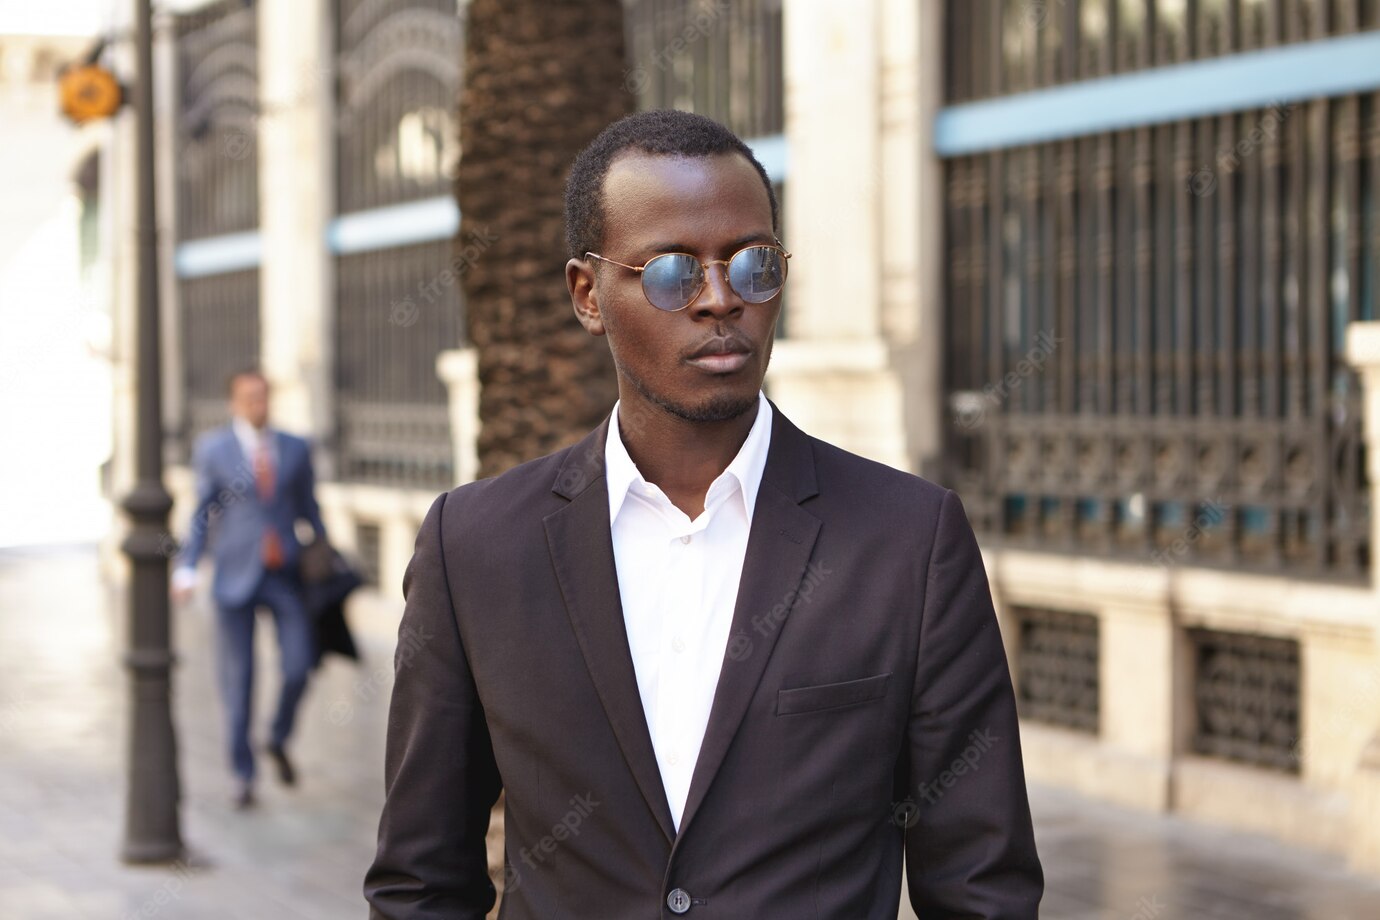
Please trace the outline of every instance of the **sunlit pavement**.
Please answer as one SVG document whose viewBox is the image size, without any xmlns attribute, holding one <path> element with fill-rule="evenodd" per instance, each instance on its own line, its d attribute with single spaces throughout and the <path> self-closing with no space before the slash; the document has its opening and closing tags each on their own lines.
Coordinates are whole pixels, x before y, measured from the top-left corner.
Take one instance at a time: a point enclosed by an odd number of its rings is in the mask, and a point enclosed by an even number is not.
<svg viewBox="0 0 1380 920">
<path fill-rule="evenodd" d="M 297 790 L 283 790 L 263 768 L 258 810 L 234 812 L 222 752 L 221 717 L 209 663 L 209 609 L 198 603 L 177 612 L 176 720 L 183 791 L 183 834 L 194 858 L 173 868 L 131 868 L 118 862 L 124 798 L 125 678 L 119 666 L 124 598 L 101 585 L 92 547 L 0 550 L 0 917 L 27 920 L 58 918 L 209 920 L 276 920 L 280 918 L 363 918 L 367 913 L 359 888 L 371 856 L 382 791 L 382 747 L 395 625 L 389 604 L 361 604 L 354 618 L 368 661 L 360 668 L 329 659 L 304 702 L 294 749 L 301 776 Z M 1032 794 L 1049 890 L 1041 916 L 1058 920 L 1164 920 L 1205 917 L 1232 920 L 1375 920 L 1380 917 L 1380 883 L 1347 874 L 1336 859 L 1257 838 L 1091 803 L 1071 794 L 1036 788 Z M 261 732 L 278 688 L 270 622 L 260 618 L 260 667 L 256 688 Z"/>
</svg>

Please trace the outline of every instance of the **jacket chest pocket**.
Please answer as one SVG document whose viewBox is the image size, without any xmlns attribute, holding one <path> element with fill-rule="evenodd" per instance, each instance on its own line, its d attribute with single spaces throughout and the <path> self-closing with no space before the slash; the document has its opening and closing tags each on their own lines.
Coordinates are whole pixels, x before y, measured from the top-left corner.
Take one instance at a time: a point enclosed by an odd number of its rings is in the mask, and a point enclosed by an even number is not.
<svg viewBox="0 0 1380 920">
<path fill-rule="evenodd" d="M 891 672 L 887 672 L 869 677 L 841 682 L 778 690 L 775 713 L 779 716 L 844 708 L 860 705 L 880 699 L 885 695 Z"/>
</svg>

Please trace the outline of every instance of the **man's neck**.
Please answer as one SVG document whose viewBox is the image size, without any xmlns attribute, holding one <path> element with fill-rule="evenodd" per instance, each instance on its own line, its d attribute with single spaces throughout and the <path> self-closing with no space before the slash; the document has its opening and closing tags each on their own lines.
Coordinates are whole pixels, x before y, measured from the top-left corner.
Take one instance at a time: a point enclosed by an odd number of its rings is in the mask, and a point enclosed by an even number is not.
<svg viewBox="0 0 1380 920">
<path fill-rule="evenodd" d="M 741 450 L 760 409 L 760 399 L 741 415 L 727 420 L 708 422 L 686 420 L 636 394 L 620 398 L 618 414 L 619 432 L 625 449 L 645 480 L 658 486 L 676 506 L 693 520 L 702 512 L 709 487 Z"/>
</svg>

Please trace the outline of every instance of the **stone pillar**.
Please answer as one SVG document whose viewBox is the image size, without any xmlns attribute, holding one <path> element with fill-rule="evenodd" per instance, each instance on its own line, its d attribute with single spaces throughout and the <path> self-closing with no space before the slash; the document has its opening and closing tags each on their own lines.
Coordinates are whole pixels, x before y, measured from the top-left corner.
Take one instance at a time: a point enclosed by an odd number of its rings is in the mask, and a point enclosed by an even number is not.
<svg viewBox="0 0 1380 920">
<path fill-rule="evenodd" d="M 925 369 L 909 370 L 922 298 L 923 226 L 920 198 L 927 180 L 923 170 L 931 112 L 924 102 L 928 67 L 922 63 L 922 33 L 938 4 L 916 4 L 907 0 L 862 0 L 847 5 L 818 0 L 787 0 L 784 6 L 788 161 L 785 243 L 793 253 L 786 338 L 777 341 L 767 379 L 768 392 L 806 431 L 851 450 L 903 469 L 915 469 L 918 460 L 907 427 L 925 423 L 908 405 L 911 384 L 922 386 Z"/>
<path fill-rule="evenodd" d="M 1134 807 L 1163 811 L 1170 809 L 1170 780 L 1176 740 L 1176 717 L 1175 676 L 1178 672 L 1175 624 L 1163 604 L 1139 604 L 1128 599 L 1102 607 L 1099 620 L 1101 633 L 1100 681 L 1101 687 L 1101 741 L 1116 754 L 1107 770 L 1117 776 L 1109 791 L 1114 799 Z"/>
<path fill-rule="evenodd" d="M 1351 797 L 1353 824 L 1350 858 L 1351 867 L 1359 871 L 1380 875 L 1380 829 L 1375 818 L 1380 814 L 1380 731 L 1368 743 L 1361 757 Z"/>
<path fill-rule="evenodd" d="M 262 0 L 257 5 L 259 53 L 260 110 L 257 123 L 259 148 L 260 226 L 264 257 L 260 273 L 261 352 L 264 369 L 273 387 L 274 424 L 334 445 L 335 413 L 333 397 L 334 319 L 331 258 L 326 245 L 326 230 L 334 209 L 333 181 L 334 169 L 331 5 L 325 0 Z M 318 478 L 332 478 L 334 471 L 330 455 L 318 455 Z"/>
<path fill-rule="evenodd" d="M 136 159 L 133 109 L 124 107 L 112 118 L 106 151 L 108 167 L 102 172 L 102 208 L 106 211 L 112 283 L 111 295 L 112 444 L 107 496 L 114 502 L 127 493 L 134 481 L 136 435 L 134 425 L 137 292 L 135 286 L 137 243 L 133 230 L 136 205 L 134 194 Z M 116 73 L 134 73 L 133 27 L 133 2 L 124 0 L 114 5 L 113 39 L 109 49 L 110 64 Z M 114 513 L 109 537 L 102 543 L 100 554 L 105 575 L 122 585 L 129 574 L 128 561 L 119 548 L 128 532 L 128 520 L 124 514 Z M 161 164 L 159 168 L 168 169 L 171 164 Z"/>
<path fill-rule="evenodd" d="M 1380 321 L 1352 322 L 1347 331 L 1346 346 L 1347 361 L 1359 372 L 1362 385 L 1363 436 L 1366 446 L 1367 474 L 1371 492 L 1371 584 L 1373 589 L 1380 589 L 1380 520 Z M 1351 786 L 1353 825 L 1350 855 L 1353 866 L 1363 871 L 1380 873 L 1380 822 L 1375 819 L 1380 813 L 1380 725 L 1375 725 L 1370 738 L 1359 759 Z M 1372 634 L 1380 644 L 1380 612 L 1372 620 Z M 1380 611 L 1380 602 L 1373 608 Z"/>
<path fill-rule="evenodd" d="M 480 390 L 477 365 L 477 350 L 469 346 L 440 352 L 437 359 L 437 373 L 449 392 L 450 425 L 453 443 L 454 471 L 454 484 L 458 485 L 472 481 L 476 478 L 478 470 L 477 441 L 480 427 L 479 410 Z"/>
</svg>

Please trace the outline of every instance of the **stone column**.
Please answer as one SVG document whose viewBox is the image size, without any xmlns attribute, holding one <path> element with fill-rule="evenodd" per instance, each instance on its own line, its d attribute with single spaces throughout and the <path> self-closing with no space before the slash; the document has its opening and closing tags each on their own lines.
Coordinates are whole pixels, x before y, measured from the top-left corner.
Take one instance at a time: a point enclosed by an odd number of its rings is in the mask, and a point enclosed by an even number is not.
<svg viewBox="0 0 1380 920">
<path fill-rule="evenodd" d="M 326 245 L 326 228 L 334 210 L 333 65 L 331 5 L 325 0 L 262 0 L 257 5 L 259 53 L 260 112 L 257 123 L 259 148 L 260 226 L 264 257 L 260 273 L 261 358 L 273 390 L 273 423 L 333 446 L 336 416 L 333 397 L 334 319 L 331 257 Z M 318 454 L 318 478 L 332 478 L 334 469 L 327 451 Z"/>
<path fill-rule="evenodd" d="M 137 296 L 135 278 L 137 247 L 133 231 L 136 204 L 134 194 L 136 161 L 133 111 L 125 107 L 111 119 L 102 177 L 102 208 L 106 215 L 111 269 L 111 349 L 113 426 L 108 495 L 114 502 L 127 493 L 134 481 L 135 447 L 134 407 L 135 395 L 135 348 Z M 117 74 L 134 73 L 133 24 L 133 2 L 115 3 L 109 64 Z M 130 573 L 126 558 L 119 549 L 129 530 L 126 516 L 114 513 L 110 535 L 103 541 L 100 554 L 105 574 L 122 585 Z"/>
<path fill-rule="evenodd" d="M 480 390 L 477 365 L 477 350 L 469 346 L 440 352 L 437 359 L 437 373 L 449 392 L 450 425 L 453 443 L 454 471 L 454 484 L 458 485 L 472 481 L 476 478 L 478 470 L 477 441 L 480 427 L 479 410 L 479 398 Z"/>
<path fill-rule="evenodd" d="M 922 195 L 929 109 L 923 104 L 926 69 L 922 67 L 922 32 L 938 5 L 894 0 L 862 0 L 847 5 L 818 0 L 787 0 L 784 9 L 786 57 L 787 219 L 783 240 L 794 255 L 788 294 L 787 337 L 777 342 L 767 380 L 769 395 L 807 431 L 853 451 L 906 470 L 918 466 L 907 427 L 924 421 L 907 408 L 909 386 L 925 374 L 903 376 L 902 361 L 911 361 L 922 297 Z"/>
<path fill-rule="evenodd" d="M 1346 359 L 1359 373 L 1362 386 L 1363 437 L 1366 445 L 1367 473 L 1371 496 L 1371 584 L 1373 589 L 1380 588 L 1380 452 L 1380 321 L 1352 322 L 1347 331 Z M 1353 866 L 1362 871 L 1380 873 L 1380 823 L 1374 819 L 1380 812 L 1380 725 L 1376 725 L 1359 760 L 1351 787 L 1353 826 L 1350 854 Z M 1380 613 L 1372 620 L 1372 636 L 1380 644 Z M 1374 608 L 1380 612 L 1380 603 Z"/>
</svg>

